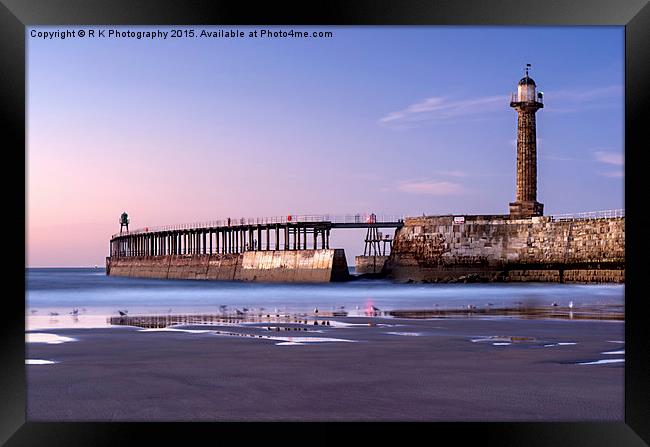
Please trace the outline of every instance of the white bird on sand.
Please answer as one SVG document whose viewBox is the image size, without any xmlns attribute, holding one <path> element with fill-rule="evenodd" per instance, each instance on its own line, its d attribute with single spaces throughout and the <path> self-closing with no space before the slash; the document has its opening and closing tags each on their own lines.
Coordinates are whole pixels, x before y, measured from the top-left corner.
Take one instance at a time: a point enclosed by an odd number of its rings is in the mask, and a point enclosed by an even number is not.
<svg viewBox="0 0 650 447">
<path fill-rule="evenodd" d="M 569 304 L 569 308 L 573 308 L 574 306 L 574 305 L 573 301 L 570 301 Z"/>
</svg>

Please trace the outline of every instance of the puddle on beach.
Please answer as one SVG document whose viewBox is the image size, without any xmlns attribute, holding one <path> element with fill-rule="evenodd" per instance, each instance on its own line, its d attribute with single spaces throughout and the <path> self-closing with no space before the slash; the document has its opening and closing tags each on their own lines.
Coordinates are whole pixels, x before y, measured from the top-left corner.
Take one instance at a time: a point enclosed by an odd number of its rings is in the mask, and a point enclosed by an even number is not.
<svg viewBox="0 0 650 447">
<path fill-rule="evenodd" d="M 60 362 L 55 361 L 40 359 L 26 359 L 25 362 L 26 365 L 47 365 L 59 363 Z"/>
<path fill-rule="evenodd" d="M 166 328 L 157 328 L 139 329 L 138 332 L 179 332 L 199 334 L 213 332 L 210 330 L 199 330 L 183 329 L 168 327 Z"/>
<path fill-rule="evenodd" d="M 26 333 L 25 337 L 26 339 L 26 343 L 38 343 L 55 344 L 59 344 L 69 342 L 78 341 L 77 339 L 63 336 L 55 334 L 45 333 Z"/>
<path fill-rule="evenodd" d="M 517 336 L 484 336 L 486 337 L 475 338 L 470 340 L 471 342 L 476 343 L 486 342 L 499 343 L 506 343 L 510 344 L 513 342 L 526 342 L 537 341 L 533 337 Z"/>
<path fill-rule="evenodd" d="M 623 355 L 625 354 L 625 350 L 620 350 L 616 351 L 609 351 L 603 352 L 600 354 L 607 355 Z"/>
<path fill-rule="evenodd" d="M 601 360 L 594 361 L 588 362 L 582 362 L 576 364 L 578 365 L 596 365 L 603 364 L 620 363 L 624 363 L 625 359 L 603 359 Z"/>
<path fill-rule="evenodd" d="M 149 333 L 160 332 L 172 332 L 198 334 L 207 334 L 221 336 L 241 337 L 250 338 L 263 339 L 277 341 L 276 345 L 282 346 L 295 345 L 303 345 L 315 343 L 334 342 L 356 342 L 354 340 L 324 337 L 311 337 L 279 336 L 248 332 L 233 332 L 209 329 L 201 330 L 191 329 L 169 328 L 161 328 L 139 329 L 138 332 L 145 332 Z M 267 331 L 267 327 L 259 327 L 259 329 Z"/>
<path fill-rule="evenodd" d="M 92 315 L 81 315 L 77 316 L 67 315 L 54 316 L 38 315 L 28 315 L 25 320 L 26 330 L 68 329 L 69 328 L 96 328 L 109 327 L 106 316 Z"/>
<path fill-rule="evenodd" d="M 424 335 L 423 333 L 417 332 L 386 332 L 386 334 L 400 336 L 411 336 L 415 337 Z"/>
<path fill-rule="evenodd" d="M 316 343 L 331 342 L 357 342 L 354 340 L 333 338 L 321 337 L 267 337 L 272 340 L 281 341 L 275 345 L 300 344 Z"/>
</svg>

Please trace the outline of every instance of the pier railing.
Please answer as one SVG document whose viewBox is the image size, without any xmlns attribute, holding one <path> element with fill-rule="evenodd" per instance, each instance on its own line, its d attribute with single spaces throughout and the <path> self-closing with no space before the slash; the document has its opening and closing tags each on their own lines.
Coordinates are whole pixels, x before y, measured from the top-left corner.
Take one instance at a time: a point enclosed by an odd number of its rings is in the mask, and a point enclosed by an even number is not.
<svg viewBox="0 0 650 447">
<path fill-rule="evenodd" d="M 191 229 L 212 228 L 234 226 L 275 224 L 296 223 L 315 223 L 322 222 L 352 224 L 358 223 L 383 222 L 394 222 L 403 221 L 405 216 L 401 215 L 381 215 L 370 213 L 359 213 L 355 214 L 335 215 L 331 214 L 309 215 L 293 215 L 281 216 L 248 218 L 240 217 L 171 225 L 140 228 L 126 232 L 113 234 L 112 238 L 122 235 L 129 235 L 158 232 Z"/>
<path fill-rule="evenodd" d="M 625 209 L 616 209 L 612 210 L 607 210 L 597 211 L 583 212 L 563 214 L 556 214 L 551 216 L 554 221 L 579 220 L 591 219 L 614 218 L 621 218 L 625 217 Z"/>
<path fill-rule="evenodd" d="M 330 214 L 308 215 L 295 215 L 247 218 L 241 217 L 180 224 L 140 228 L 126 232 L 113 234 L 112 238 L 120 236 L 169 231 L 237 226 L 297 223 L 311 223 L 326 222 L 338 224 L 359 224 L 375 222 L 397 222 L 404 221 L 405 215 L 395 215 L 363 213 L 339 215 Z M 549 215 L 555 221 L 580 220 L 589 219 L 616 218 L 625 217 L 625 209 L 608 210 Z"/>
</svg>

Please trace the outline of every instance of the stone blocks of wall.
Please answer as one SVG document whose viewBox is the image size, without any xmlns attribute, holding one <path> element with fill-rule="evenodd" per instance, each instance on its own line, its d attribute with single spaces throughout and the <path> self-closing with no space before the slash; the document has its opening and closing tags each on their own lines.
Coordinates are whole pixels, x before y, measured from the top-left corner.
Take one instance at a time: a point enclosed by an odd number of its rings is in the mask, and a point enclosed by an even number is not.
<svg viewBox="0 0 650 447">
<path fill-rule="evenodd" d="M 215 255 L 202 255 L 209 257 L 208 262 L 208 267 L 205 279 L 210 280 L 229 280 L 231 281 L 236 279 L 238 270 L 241 268 L 242 256 L 239 254 L 219 254 Z"/>
<path fill-rule="evenodd" d="M 209 265 L 209 255 L 200 255 L 174 255 L 170 256 L 170 264 L 167 279 L 206 279 Z"/>
<path fill-rule="evenodd" d="M 346 279 L 348 271 L 343 249 L 324 249 L 321 250 L 271 251 L 250 251 L 239 254 L 183 255 L 112 258 L 106 262 L 111 265 L 109 275 L 146 278 L 212 280 L 231 280 L 277 282 L 326 282 Z"/>
<path fill-rule="evenodd" d="M 561 278 L 559 270 L 550 270 L 533 269 L 529 270 L 511 270 L 507 272 L 507 281 L 512 282 L 555 282 L 559 283 Z"/>
<path fill-rule="evenodd" d="M 377 274 L 381 273 L 385 263 L 388 259 L 388 256 L 355 256 L 355 270 L 357 274 Z"/>
<path fill-rule="evenodd" d="M 150 257 L 138 256 L 140 257 L 118 258 L 113 258 L 110 262 L 110 276 L 134 276 L 136 273 L 139 277 L 148 278 L 167 278 L 169 266 L 169 256 L 162 256 Z"/>
<path fill-rule="evenodd" d="M 571 283 L 625 283 L 625 269 L 575 269 L 573 270 L 566 270 L 563 272 L 564 278 L 564 282 Z"/>
<path fill-rule="evenodd" d="M 256 251 L 243 253 L 241 270 L 238 275 L 238 279 L 245 281 L 284 282 L 328 282 L 332 280 L 332 270 L 334 262 L 334 250 L 330 249 L 316 250 L 278 251 Z"/>
<path fill-rule="evenodd" d="M 493 216 L 464 216 L 464 223 L 455 222 L 453 216 L 406 218 L 404 227 L 397 230 L 392 253 L 386 264 L 391 276 L 398 280 L 435 280 L 450 276 L 449 272 L 465 270 L 488 276 L 490 271 L 512 271 L 512 275 L 500 275 L 516 281 L 531 280 L 555 281 L 557 277 L 569 282 L 579 278 L 585 282 L 598 278 L 607 278 L 620 283 L 620 275 L 615 274 L 605 275 L 589 274 L 584 271 L 613 270 L 623 271 L 625 259 L 625 218 L 554 221 L 549 217 L 537 217 L 517 219 L 497 215 Z M 556 273 L 541 273 L 540 270 L 556 270 Z M 559 270 L 567 271 L 567 275 L 560 275 Z M 580 272 L 571 273 L 572 269 Z"/>
</svg>

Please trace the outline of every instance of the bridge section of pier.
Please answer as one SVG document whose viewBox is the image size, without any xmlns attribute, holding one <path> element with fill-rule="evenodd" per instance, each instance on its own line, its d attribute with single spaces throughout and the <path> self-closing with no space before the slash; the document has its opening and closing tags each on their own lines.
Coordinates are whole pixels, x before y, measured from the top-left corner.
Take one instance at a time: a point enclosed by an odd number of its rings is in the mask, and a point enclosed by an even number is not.
<svg viewBox="0 0 650 447">
<path fill-rule="evenodd" d="M 376 228 L 398 228 L 403 226 L 405 216 L 368 214 L 360 214 L 346 215 L 304 215 L 280 217 L 254 218 L 229 218 L 206 222 L 158 227 L 147 227 L 129 231 L 122 231 L 112 236 L 110 242 L 110 258 L 204 254 L 232 254 L 250 251 L 278 251 L 330 249 L 330 233 L 332 229 L 347 228 L 368 229 L 370 234 L 376 234 Z M 379 241 L 371 240 L 370 244 L 379 244 Z"/>
</svg>

